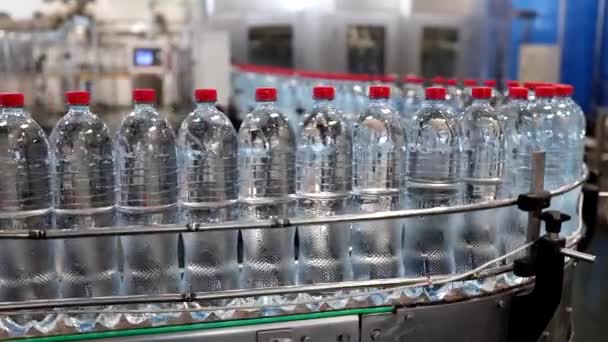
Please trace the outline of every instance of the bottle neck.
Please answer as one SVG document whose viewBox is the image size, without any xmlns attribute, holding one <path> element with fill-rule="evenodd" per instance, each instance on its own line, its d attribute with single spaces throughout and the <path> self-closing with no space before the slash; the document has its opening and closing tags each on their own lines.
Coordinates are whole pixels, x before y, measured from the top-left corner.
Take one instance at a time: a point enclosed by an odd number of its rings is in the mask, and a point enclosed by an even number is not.
<svg viewBox="0 0 608 342">
<path fill-rule="evenodd" d="M 443 99 L 428 99 L 427 97 L 426 102 L 427 104 L 432 105 L 441 105 L 445 103 L 445 100 Z"/>
<path fill-rule="evenodd" d="M 7 115 L 18 116 L 25 115 L 25 112 L 23 107 L 2 107 L 1 109 L 1 113 Z"/>
<path fill-rule="evenodd" d="M 89 106 L 83 105 L 69 105 L 68 110 L 70 113 L 82 114 L 90 112 L 90 110 Z"/>
<path fill-rule="evenodd" d="M 369 103 L 371 105 L 382 105 L 388 103 L 388 99 L 386 98 L 370 98 Z"/>
<path fill-rule="evenodd" d="M 205 110 L 206 111 L 214 109 L 216 109 L 215 103 L 213 102 L 197 102 L 196 105 L 196 110 L 199 111 Z"/>
<path fill-rule="evenodd" d="M 333 105 L 333 100 L 323 99 L 315 99 L 314 101 L 314 105 L 317 106 L 326 106 Z"/>
<path fill-rule="evenodd" d="M 274 107 L 276 105 L 276 101 L 256 101 L 256 105 L 259 107 Z"/>
<path fill-rule="evenodd" d="M 147 102 L 136 102 L 134 105 L 134 109 L 137 110 L 153 110 L 154 108 L 154 107 L 153 103 Z"/>
<path fill-rule="evenodd" d="M 517 98 L 509 97 L 509 104 L 518 105 L 527 105 L 527 99 Z"/>
<path fill-rule="evenodd" d="M 473 100 L 473 104 L 484 105 L 491 105 L 490 100 L 490 99 L 481 98 L 477 98 Z"/>
</svg>

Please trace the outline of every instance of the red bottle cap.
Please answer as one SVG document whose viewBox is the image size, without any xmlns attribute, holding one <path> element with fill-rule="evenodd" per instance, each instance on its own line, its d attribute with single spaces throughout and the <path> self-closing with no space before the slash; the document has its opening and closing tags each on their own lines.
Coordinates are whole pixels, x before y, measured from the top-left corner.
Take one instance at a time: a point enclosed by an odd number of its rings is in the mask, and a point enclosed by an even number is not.
<svg viewBox="0 0 608 342">
<path fill-rule="evenodd" d="M 194 93 L 194 97 L 196 102 L 216 102 L 217 100 L 217 90 L 215 89 L 210 88 L 208 89 L 195 89 Z"/>
<path fill-rule="evenodd" d="M 406 75 L 403 80 L 405 81 L 403 82 L 410 83 L 419 84 L 423 83 L 423 79 L 421 77 L 413 75 Z"/>
<path fill-rule="evenodd" d="M 277 89 L 275 88 L 257 88 L 255 92 L 255 97 L 256 101 L 261 102 L 272 102 L 277 100 Z"/>
<path fill-rule="evenodd" d="M 566 96 L 570 96 L 573 94 L 573 90 L 574 90 L 573 86 L 568 84 L 557 84 L 553 87 L 555 87 L 555 92 L 557 96 L 566 97 Z"/>
<path fill-rule="evenodd" d="M 467 87 L 472 87 L 478 85 L 477 80 L 473 79 L 464 79 L 463 81 L 463 85 Z"/>
<path fill-rule="evenodd" d="M 472 87 L 471 93 L 473 98 L 478 99 L 488 99 L 490 98 L 492 93 L 492 89 L 491 88 L 486 86 L 486 87 L 479 86 L 477 87 Z"/>
<path fill-rule="evenodd" d="M 425 95 L 426 99 L 443 100 L 445 100 L 446 96 L 446 89 L 442 87 L 429 87 L 425 89 Z"/>
<path fill-rule="evenodd" d="M 509 87 L 509 96 L 510 98 L 519 99 L 527 99 L 528 95 L 528 89 L 524 87 Z"/>
<path fill-rule="evenodd" d="M 547 97 L 551 97 L 555 96 L 555 87 L 553 86 L 536 86 L 535 91 L 536 96 L 545 98 Z"/>
<path fill-rule="evenodd" d="M 69 91 L 65 93 L 66 103 L 69 105 L 81 105 L 85 106 L 89 105 L 90 101 L 90 96 L 89 92 L 85 91 Z"/>
<path fill-rule="evenodd" d="M 390 96 L 390 87 L 386 86 L 371 86 L 369 89 L 369 98 L 372 99 L 388 99 Z"/>
<path fill-rule="evenodd" d="M 334 87 L 328 86 L 317 86 L 313 88 L 313 98 L 319 100 L 333 100 L 335 95 L 335 92 Z"/>
<path fill-rule="evenodd" d="M 505 83 L 508 88 L 515 87 L 519 87 L 519 81 L 513 80 L 507 80 Z"/>
<path fill-rule="evenodd" d="M 13 93 L 4 93 L 2 97 L 1 96 L 2 104 L 3 106 L 8 107 L 23 107 L 24 105 L 24 95 L 21 93 L 15 92 L 11 92 Z"/>
<path fill-rule="evenodd" d="M 458 84 L 457 79 L 451 78 L 453 79 L 450 79 L 446 80 L 446 84 L 452 86 L 456 86 Z"/>
<path fill-rule="evenodd" d="M 485 80 L 484 84 L 486 85 L 484 86 L 491 87 L 496 87 L 497 82 L 495 81 L 497 80 L 491 79 L 487 79 L 489 80 Z"/>
<path fill-rule="evenodd" d="M 529 90 L 535 90 L 535 88 L 540 84 L 537 82 L 533 81 L 523 82 L 523 86 Z"/>
<path fill-rule="evenodd" d="M 153 89 L 134 89 L 132 95 L 133 100 L 134 102 L 147 103 L 151 103 L 156 102 L 156 91 Z"/>
<path fill-rule="evenodd" d="M 444 77 L 440 76 L 436 76 L 431 79 L 431 83 L 436 84 L 442 85 L 445 84 L 446 81 Z"/>
</svg>

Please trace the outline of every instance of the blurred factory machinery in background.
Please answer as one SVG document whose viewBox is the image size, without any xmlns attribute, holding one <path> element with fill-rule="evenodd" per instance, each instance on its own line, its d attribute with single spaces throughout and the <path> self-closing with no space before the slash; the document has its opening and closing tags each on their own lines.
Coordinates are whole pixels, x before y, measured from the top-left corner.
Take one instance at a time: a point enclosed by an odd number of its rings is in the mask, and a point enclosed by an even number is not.
<svg viewBox="0 0 608 342">
<path fill-rule="evenodd" d="M 133 1 L 85 0 L 59 1 L 30 0 L 15 2 L 4 1 L 0 6 L 0 71 L 3 79 L 0 90 L 19 90 L 25 92 L 27 101 L 39 109 L 32 112 L 50 116 L 62 110 L 61 95 L 65 90 L 78 88 L 92 90 L 97 106 L 128 106 L 130 90 L 136 87 L 155 88 L 159 94 L 159 102 L 164 106 L 178 106 L 189 103 L 193 87 L 212 84 L 219 88 L 219 104 L 228 105 L 230 63 L 245 63 L 287 67 L 306 70 L 380 74 L 418 74 L 428 78 L 437 75 L 462 78 L 498 79 L 540 80 L 573 84 L 576 88 L 575 97 L 592 120 L 596 108 L 608 101 L 602 82 L 606 75 L 604 22 L 606 18 L 604 1 L 544 0 L 462 0 L 455 1 L 421 0 L 387 0 L 383 1 L 345 0 L 280 1 L 276 0 L 137 0 Z"/>
</svg>

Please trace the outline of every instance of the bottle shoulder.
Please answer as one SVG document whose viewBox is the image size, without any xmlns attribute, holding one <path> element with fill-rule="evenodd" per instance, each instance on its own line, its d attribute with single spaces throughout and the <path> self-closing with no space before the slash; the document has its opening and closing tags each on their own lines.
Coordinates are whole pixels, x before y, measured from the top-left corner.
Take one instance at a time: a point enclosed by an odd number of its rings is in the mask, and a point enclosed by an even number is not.
<svg viewBox="0 0 608 342">
<path fill-rule="evenodd" d="M 286 118 L 275 106 L 270 107 L 265 107 L 257 108 L 246 116 L 242 123 L 237 135 L 240 143 L 245 144 L 255 144 L 262 141 L 270 147 L 287 148 L 291 148 L 295 147 L 295 134 L 288 122 Z"/>
<path fill-rule="evenodd" d="M 219 133 L 231 136 L 236 136 L 236 131 L 228 117 L 218 110 L 214 111 L 193 111 L 183 120 L 179 130 L 179 134 L 191 134 L 197 136 L 202 136 L 210 134 L 215 135 Z"/>
<path fill-rule="evenodd" d="M 334 108 L 314 108 L 311 112 L 306 115 L 302 121 L 299 133 L 299 138 L 319 138 L 323 136 L 335 137 L 346 136 L 350 137 L 351 134 L 347 126 L 337 110 Z"/>
<path fill-rule="evenodd" d="M 141 141 L 148 141 L 152 143 L 174 143 L 175 139 L 175 134 L 168 120 L 157 112 L 153 111 L 133 111 L 126 116 L 123 120 L 118 131 L 118 138 L 119 142 L 127 140 L 131 143 L 135 143 Z"/>
<path fill-rule="evenodd" d="M 45 133 L 39 124 L 28 115 L 0 115 L 0 135 L 5 137 L 7 145 L 10 147 L 24 146 L 30 144 L 38 144 L 42 145 L 46 148 L 48 148 L 48 140 Z"/>
<path fill-rule="evenodd" d="M 50 136 L 50 140 L 52 144 L 55 144 L 72 141 L 77 139 L 85 142 L 86 143 L 111 143 L 112 138 L 111 138 L 109 130 L 105 123 L 97 116 L 91 113 L 84 115 L 73 115 L 72 113 L 68 113 L 57 122 Z"/>
</svg>

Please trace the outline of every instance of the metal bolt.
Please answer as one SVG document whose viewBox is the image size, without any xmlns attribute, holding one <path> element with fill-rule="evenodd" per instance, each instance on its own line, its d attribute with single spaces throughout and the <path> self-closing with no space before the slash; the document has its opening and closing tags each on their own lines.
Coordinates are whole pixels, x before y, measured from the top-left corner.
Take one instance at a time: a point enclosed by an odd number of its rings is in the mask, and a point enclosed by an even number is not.
<svg viewBox="0 0 608 342">
<path fill-rule="evenodd" d="M 312 342 L 312 338 L 308 336 L 304 336 L 303 338 L 302 336 L 301 342 Z"/>
<path fill-rule="evenodd" d="M 500 309 L 503 309 L 505 307 L 505 303 L 504 300 L 498 300 L 497 305 Z"/>
<path fill-rule="evenodd" d="M 381 334 L 379 329 L 374 329 L 371 334 L 371 339 L 374 340 L 374 341 L 379 339 L 380 335 Z"/>
</svg>

